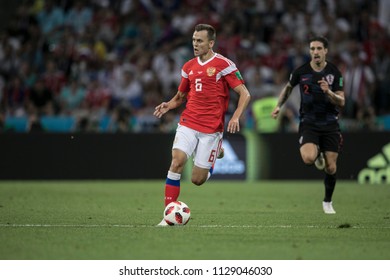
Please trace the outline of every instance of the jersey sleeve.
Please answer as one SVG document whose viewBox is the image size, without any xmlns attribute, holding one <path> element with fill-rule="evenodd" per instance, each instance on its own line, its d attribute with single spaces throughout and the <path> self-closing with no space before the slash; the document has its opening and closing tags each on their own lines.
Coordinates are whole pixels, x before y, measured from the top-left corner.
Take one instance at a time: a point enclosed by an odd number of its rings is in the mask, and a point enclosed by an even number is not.
<svg viewBox="0 0 390 280">
<path fill-rule="evenodd" d="M 181 71 L 181 81 L 179 85 L 178 90 L 182 92 L 189 92 L 190 90 L 190 83 L 188 78 L 188 74 L 185 69 L 186 69 L 186 65 L 184 65 Z"/>
<path fill-rule="evenodd" d="M 297 70 L 295 70 L 290 74 L 289 81 L 290 85 L 293 87 L 295 87 L 299 82 L 299 75 Z"/>
<path fill-rule="evenodd" d="M 343 91 L 343 78 L 341 73 L 336 67 L 335 76 L 335 85 L 334 83 L 333 90 L 336 91 Z"/>
<path fill-rule="evenodd" d="M 244 84 L 244 81 L 241 75 L 239 70 L 237 69 L 234 71 L 233 71 L 225 76 L 225 78 L 227 82 L 231 88 L 234 88 L 242 84 Z"/>
</svg>

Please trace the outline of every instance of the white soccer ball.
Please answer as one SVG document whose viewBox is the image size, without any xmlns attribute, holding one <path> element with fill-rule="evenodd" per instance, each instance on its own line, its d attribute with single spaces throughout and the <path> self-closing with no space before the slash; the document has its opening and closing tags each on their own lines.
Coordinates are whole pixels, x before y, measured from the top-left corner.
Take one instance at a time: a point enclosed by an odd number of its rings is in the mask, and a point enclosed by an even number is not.
<svg viewBox="0 0 390 280">
<path fill-rule="evenodd" d="M 164 210 L 163 216 L 168 225 L 172 226 L 183 225 L 187 224 L 190 218 L 190 208 L 184 203 L 180 201 L 173 201 L 166 206 Z"/>
</svg>

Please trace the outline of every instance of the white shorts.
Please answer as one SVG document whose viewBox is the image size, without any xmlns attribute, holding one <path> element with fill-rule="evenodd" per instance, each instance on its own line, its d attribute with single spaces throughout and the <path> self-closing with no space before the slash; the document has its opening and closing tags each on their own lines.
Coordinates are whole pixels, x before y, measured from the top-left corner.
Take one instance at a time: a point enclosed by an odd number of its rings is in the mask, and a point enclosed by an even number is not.
<svg viewBox="0 0 390 280">
<path fill-rule="evenodd" d="M 201 168 L 210 169 L 214 164 L 220 149 L 222 145 L 222 141 L 223 133 L 221 132 L 211 133 L 213 134 L 202 133 L 187 127 L 180 125 L 178 125 L 172 149 L 178 149 L 186 153 L 188 158 L 193 156 L 194 164 Z"/>
</svg>

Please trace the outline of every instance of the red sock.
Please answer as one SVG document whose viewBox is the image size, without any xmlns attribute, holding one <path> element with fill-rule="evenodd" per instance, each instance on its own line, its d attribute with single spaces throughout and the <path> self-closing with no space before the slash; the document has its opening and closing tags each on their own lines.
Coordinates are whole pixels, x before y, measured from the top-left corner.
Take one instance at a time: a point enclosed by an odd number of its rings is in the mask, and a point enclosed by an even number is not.
<svg viewBox="0 0 390 280">
<path fill-rule="evenodd" d="M 178 198 L 180 193 L 180 179 L 181 175 L 177 173 L 174 173 L 169 171 L 168 174 L 166 181 L 165 188 L 165 206 L 169 204 L 169 203 L 173 201 L 177 201 Z"/>
<path fill-rule="evenodd" d="M 179 196 L 180 191 L 180 187 L 174 186 L 167 184 L 165 186 L 165 206 L 169 204 L 170 202 L 177 201 L 177 200 Z"/>
</svg>

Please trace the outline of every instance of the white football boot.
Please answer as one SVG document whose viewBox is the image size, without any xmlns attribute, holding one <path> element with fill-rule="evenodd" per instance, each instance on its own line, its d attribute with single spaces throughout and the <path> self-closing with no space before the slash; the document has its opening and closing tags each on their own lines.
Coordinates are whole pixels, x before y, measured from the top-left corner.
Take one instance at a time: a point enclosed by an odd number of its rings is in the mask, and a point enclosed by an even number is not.
<svg viewBox="0 0 390 280">
<path fill-rule="evenodd" d="M 316 160 L 315 161 L 315 165 L 318 170 L 324 170 L 325 168 L 325 160 L 323 152 L 320 152 Z"/>
<path fill-rule="evenodd" d="M 160 227 L 164 226 L 168 226 L 168 224 L 163 218 L 162 221 L 158 224 L 156 225 Z"/>
<path fill-rule="evenodd" d="M 323 210 L 325 214 L 336 214 L 336 212 L 333 207 L 332 204 L 332 202 L 327 202 L 323 201 L 322 203 L 323 207 Z"/>
</svg>

